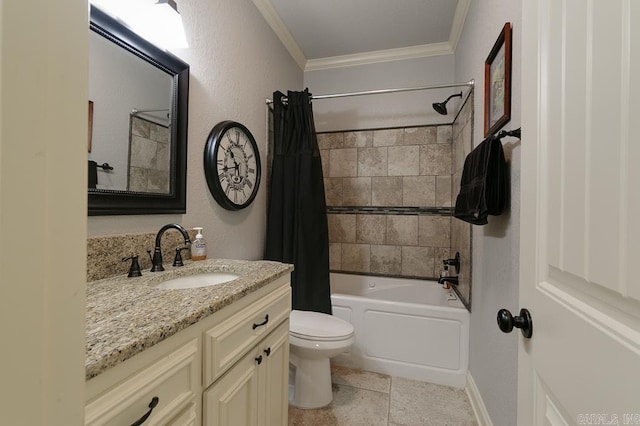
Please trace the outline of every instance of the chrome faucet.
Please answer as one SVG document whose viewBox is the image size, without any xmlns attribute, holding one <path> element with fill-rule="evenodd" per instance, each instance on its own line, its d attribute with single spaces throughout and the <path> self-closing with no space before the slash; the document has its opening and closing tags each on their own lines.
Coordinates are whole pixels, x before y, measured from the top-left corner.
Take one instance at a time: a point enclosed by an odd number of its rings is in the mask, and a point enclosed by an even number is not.
<svg viewBox="0 0 640 426">
<path fill-rule="evenodd" d="M 438 278 L 438 282 L 440 284 L 444 284 L 448 282 L 449 283 L 454 285 L 458 285 L 458 277 L 456 276 L 446 276 Z"/>
<path fill-rule="evenodd" d="M 186 245 L 190 245 L 191 243 L 190 239 L 186 230 L 181 226 L 177 224 L 167 224 L 160 229 L 156 235 L 154 252 L 152 260 L 152 265 L 151 272 L 164 271 L 162 254 L 161 249 L 161 238 L 165 231 L 172 228 L 177 230 L 183 235 L 184 241 Z"/>
</svg>

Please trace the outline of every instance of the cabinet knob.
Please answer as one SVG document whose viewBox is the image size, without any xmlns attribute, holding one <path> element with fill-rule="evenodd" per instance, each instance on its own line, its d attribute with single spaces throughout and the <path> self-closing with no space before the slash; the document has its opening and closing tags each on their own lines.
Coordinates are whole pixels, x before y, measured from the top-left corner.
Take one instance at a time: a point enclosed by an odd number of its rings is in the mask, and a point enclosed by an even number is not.
<svg viewBox="0 0 640 426">
<path fill-rule="evenodd" d="M 264 352 L 265 353 L 267 357 L 269 357 L 271 352 L 271 348 L 269 347 L 265 349 Z"/>
<path fill-rule="evenodd" d="M 255 358 L 255 360 L 259 366 L 261 364 L 263 359 L 262 355 L 259 355 L 259 356 Z"/>
</svg>

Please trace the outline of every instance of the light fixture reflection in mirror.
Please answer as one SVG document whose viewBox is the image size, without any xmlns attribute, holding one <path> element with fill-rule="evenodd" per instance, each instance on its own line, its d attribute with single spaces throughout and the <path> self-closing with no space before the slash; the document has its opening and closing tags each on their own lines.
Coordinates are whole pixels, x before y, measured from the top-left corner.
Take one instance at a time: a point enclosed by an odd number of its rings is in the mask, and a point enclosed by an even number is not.
<svg viewBox="0 0 640 426">
<path fill-rule="evenodd" d="M 183 22 L 179 13 L 177 3 L 173 0 L 90 0 L 90 3 L 100 8 L 111 15 L 116 17 L 124 22 L 136 33 L 152 43 L 164 49 L 188 48 Z"/>
</svg>

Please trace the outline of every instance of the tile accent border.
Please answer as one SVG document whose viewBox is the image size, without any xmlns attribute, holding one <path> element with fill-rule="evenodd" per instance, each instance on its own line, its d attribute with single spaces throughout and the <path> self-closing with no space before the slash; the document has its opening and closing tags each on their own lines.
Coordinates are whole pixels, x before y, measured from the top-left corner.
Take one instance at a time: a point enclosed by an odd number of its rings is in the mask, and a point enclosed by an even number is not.
<svg viewBox="0 0 640 426">
<path fill-rule="evenodd" d="M 396 207 L 374 206 L 369 207 L 353 206 L 330 206 L 326 208 L 328 214 L 364 214 L 387 215 L 428 215 L 451 216 L 453 215 L 453 208 L 447 207 Z"/>
</svg>

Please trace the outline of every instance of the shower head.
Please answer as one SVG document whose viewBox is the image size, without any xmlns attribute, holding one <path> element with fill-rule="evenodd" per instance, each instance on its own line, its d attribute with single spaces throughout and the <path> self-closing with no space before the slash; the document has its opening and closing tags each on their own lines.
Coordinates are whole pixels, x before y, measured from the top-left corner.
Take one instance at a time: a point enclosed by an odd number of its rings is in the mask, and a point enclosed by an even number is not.
<svg viewBox="0 0 640 426">
<path fill-rule="evenodd" d="M 449 100 L 454 97 L 462 97 L 462 92 L 458 93 L 460 94 L 454 94 L 450 96 L 443 102 L 437 103 L 433 103 L 432 105 L 435 111 L 442 115 L 447 115 L 448 113 L 446 105 Z"/>
</svg>

